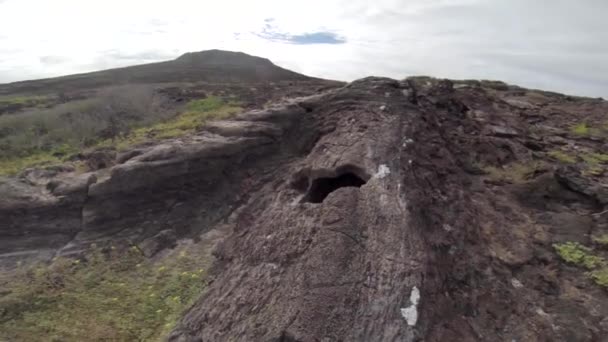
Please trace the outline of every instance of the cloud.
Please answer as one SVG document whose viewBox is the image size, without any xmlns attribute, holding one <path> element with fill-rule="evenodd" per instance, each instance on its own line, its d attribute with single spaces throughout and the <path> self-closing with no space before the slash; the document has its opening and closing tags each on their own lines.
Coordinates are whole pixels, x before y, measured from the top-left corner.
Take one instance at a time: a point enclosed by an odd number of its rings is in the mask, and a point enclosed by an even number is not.
<svg viewBox="0 0 608 342">
<path fill-rule="evenodd" d="M 165 60 L 170 59 L 174 57 L 174 53 L 172 53 L 160 50 L 150 50 L 138 52 L 126 52 L 119 50 L 109 50 L 102 54 L 104 58 L 112 59 L 116 60 L 138 62 L 143 62 Z"/>
<path fill-rule="evenodd" d="M 225 0 L 211 3 L 194 0 L 175 0 L 170 3 L 159 0 L 93 0 L 84 2 L 77 0 L 0 0 L 0 72 L 0 82 L 52 76 L 171 59 L 186 52 L 217 48 L 240 51 L 268 58 L 281 66 L 314 76 L 348 81 L 370 75 L 398 78 L 421 74 L 450 78 L 497 79 L 524 86 L 582 95 L 608 97 L 608 43 L 608 32 L 605 28 L 605 15 L 608 11 L 608 2 L 604 0 L 586 0 L 585 5 L 573 6 L 571 0 L 373 0 L 319 0 L 297 1 L 271 0 Z"/>
<path fill-rule="evenodd" d="M 345 39 L 332 32 L 315 32 L 313 33 L 306 33 L 298 35 L 294 35 L 290 37 L 289 41 L 295 44 L 342 44 L 347 43 Z"/>
<path fill-rule="evenodd" d="M 264 21 L 264 27 L 258 32 L 253 32 L 253 34 L 263 39 L 275 42 L 304 45 L 319 44 L 343 44 L 347 42 L 346 39 L 333 32 L 325 31 L 307 32 L 299 34 L 290 34 L 283 31 L 275 24 L 275 18 L 266 18 Z M 240 33 L 235 33 L 236 37 L 240 37 Z"/>
<path fill-rule="evenodd" d="M 39 57 L 39 59 L 42 64 L 53 65 L 58 64 L 65 63 L 69 61 L 69 58 L 61 56 L 43 56 Z"/>
</svg>

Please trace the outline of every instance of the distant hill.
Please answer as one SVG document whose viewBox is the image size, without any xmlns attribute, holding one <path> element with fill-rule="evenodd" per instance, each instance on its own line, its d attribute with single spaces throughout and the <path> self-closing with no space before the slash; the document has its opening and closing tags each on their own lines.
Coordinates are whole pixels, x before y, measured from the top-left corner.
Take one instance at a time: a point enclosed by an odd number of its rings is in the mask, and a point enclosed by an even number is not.
<svg viewBox="0 0 608 342">
<path fill-rule="evenodd" d="M 55 93 L 77 91 L 115 85 L 134 83 L 203 82 L 221 83 L 250 82 L 300 81 L 313 80 L 313 78 L 279 67 L 267 59 L 253 56 L 244 53 L 219 50 L 204 51 L 187 53 L 174 60 L 106 70 L 45 79 L 0 84 L 0 96 L 5 95 L 46 93 L 50 90 Z"/>
</svg>

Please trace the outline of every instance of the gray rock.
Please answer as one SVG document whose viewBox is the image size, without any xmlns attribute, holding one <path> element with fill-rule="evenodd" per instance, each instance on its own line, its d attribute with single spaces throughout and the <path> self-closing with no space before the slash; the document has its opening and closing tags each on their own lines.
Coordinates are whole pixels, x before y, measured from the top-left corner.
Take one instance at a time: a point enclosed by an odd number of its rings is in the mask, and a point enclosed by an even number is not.
<svg viewBox="0 0 608 342">
<path fill-rule="evenodd" d="M 177 237 L 176 233 L 172 230 L 163 230 L 154 236 L 144 240 L 138 245 L 140 249 L 146 257 L 151 257 L 163 250 L 167 248 L 172 248 L 176 246 L 177 242 Z"/>
</svg>

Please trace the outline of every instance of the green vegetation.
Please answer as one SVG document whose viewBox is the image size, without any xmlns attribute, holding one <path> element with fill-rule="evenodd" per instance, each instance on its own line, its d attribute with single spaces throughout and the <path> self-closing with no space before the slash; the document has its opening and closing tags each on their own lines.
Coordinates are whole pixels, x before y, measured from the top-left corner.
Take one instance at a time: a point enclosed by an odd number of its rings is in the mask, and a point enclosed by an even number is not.
<svg viewBox="0 0 608 342">
<path fill-rule="evenodd" d="M 208 120 L 225 118 L 242 110 L 236 103 L 227 103 L 216 97 L 210 97 L 188 103 L 184 112 L 176 116 L 166 108 L 164 99 L 155 94 L 151 89 L 129 86 L 114 88 L 101 93 L 97 98 L 63 104 L 51 109 L 35 110 L 18 114 L 0 116 L 0 175 L 11 175 L 29 167 L 57 164 L 62 162 L 71 155 L 88 148 L 103 147 L 113 147 L 121 149 L 149 140 L 175 137 L 196 131 Z"/>
<path fill-rule="evenodd" d="M 113 248 L 103 251 L 97 247 L 82 261 L 58 257 L 51 265 L 41 265 L 21 268 L 11 274 L 5 274 L 0 283 L 3 290 L 0 296 L 0 340 L 21 341 L 38 341 L 43 335 L 47 341 L 146 341 L 161 340 L 173 327 L 184 310 L 192 304 L 205 288 L 205 270 L 209 257 L 200 246 L 192 246 L 161 262 L 154 263 L 142 256 L 141 252 L 135 247 L 120 252 Z"/>
<path fill-rule="evenodd" d="M 576 163 L 576 158 L 566 153 L 561 151 L 555 150 L 556 151 L 552 151 L 548 152 L 548 155 L 559 162 L 569 164 Z"/>
<path fill-rule="evenodd" d="M 61 163 L 63 160 L 50 150 L 49 152 L 39 152 L 28 156 L 6 159 L 0 159 L 0 175 L 13 175 L 27 168 L 34 166 L 56 165 Z"/>
<path fill-rule="evenodd" d="M 33 95 L 31 96 L 6 96 L 0 97 L 0 106 L 15 105 L 28 105 L 26 106 L 34 105 L 38 103 L 47 101 L 52 99 L 52 96 L 38 95 Z"/>
<path fill-rule="evenodd" d="M 575 265 L 583 267 L 587 269 L 591 269 L 595 268 L 604 264 L 603 258 L 595 256 L 591 254 L 592 250 L 591 249 L 580 244 L 575 242 L 567 242 L 562 244 L 555 244 L 554 247 L 562 259 L 567 262 Z"/>
<path fill-rule="evenodd" d="M 574 125 L 571 129 L 572 133 L 579 136 L 599 136 L 606 135 L 608 132 L 608 124 L 606 124 L 599 128 L 594 127 L 590 127 L 587 123 L 581 123 Z"/>
<path fill-rule="evenodd" d="M 581 135 L 588 135 L 590 130 L 586 123 L 581 123 L 572 127 L 572 131 L 574 134 Z"/>
<path fill-rule="evenodd" d="M 608 264 L 605 259 L 600 256 L 594 254 L 593 250 L 576 242 L 565 242 L 567 243 L 555 244 L 553 245 L 558 255 L 565 261 L 571 264 L 585 269 L 589 271 L 587 274 L 597 285 L 608 289 Z"/>
<path fill-rule="evenodd" d="M 208 121 L 228 118 L 242 110 L 236 103 L 226 103 L 218 97 L 209 97 L 204 99 L 191 101 L 186 107 L 185 111 L 181 114 L 171 119 L 150 126 L 135 129 L 128 134 L 113 141 L 107 140 L 100 143 L 100 146 L 113 146 L 120 150 L 139 144 L 151 139 L 158 139 L 171 138 L 185 135 L 197 131 Z"/>
<path fill-rule="evenodd" d="M 603 164 L 608 163 L 608 154 L 596 153 L 590 153 L 586 154 L 582 154 L 581 157 L 587 164 L 594 166 L 601 164 Z"/>
<path fill-rule="evenodd" d="M 602 234 L 604 235 L 596 236 L 592 237 L 592 241 L 596 244 L 603 247 L 608 247 L 608 234 Z"/>
<path fill-rule="evenodd" d="M 600 286 L 608 289 L 608 267 L 605 267 L 600 269 L 592 271 L 590 274 L 590 276 L 594 281 L 596 284 Z"/>
<path fill-rule="evenodd" d="M 527 163 L 514 163 L 501 168 L 492 166 L 481 167 L 488 175 L 492 179 L 498 181 L 505 181 L 515 183 L 520 183 L 524 182 L 533 176 L 535 172 L 544 168 L 546 166 L 541 162 L 534 161 Z"/>
</svg>

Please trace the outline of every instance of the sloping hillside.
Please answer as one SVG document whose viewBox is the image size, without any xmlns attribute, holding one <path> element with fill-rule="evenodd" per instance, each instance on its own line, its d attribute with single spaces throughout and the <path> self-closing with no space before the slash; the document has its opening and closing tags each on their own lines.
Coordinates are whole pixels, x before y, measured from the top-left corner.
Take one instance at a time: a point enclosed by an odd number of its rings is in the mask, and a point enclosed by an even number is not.
<svg viewBox="0 0 608 342">
<path fill-rule="evenodd" d="M 308 80 L 312 78 L 276 66 L 268 59 L 253 56 L 243 53 L 218 50 L 210 50 L 194 53 L 187 53 L 171 61 L 140 65 L 40 80 L 26 81 L 0 85 L 0 96 L 24 93 L 45 93 L 49 90 L 56 92 L 66 92 L 132 83 L 206 82 L 219 83 L 241 82 L 247 83 L 281 81 L 290 80 L 297 81 Z"/>
</svg>

